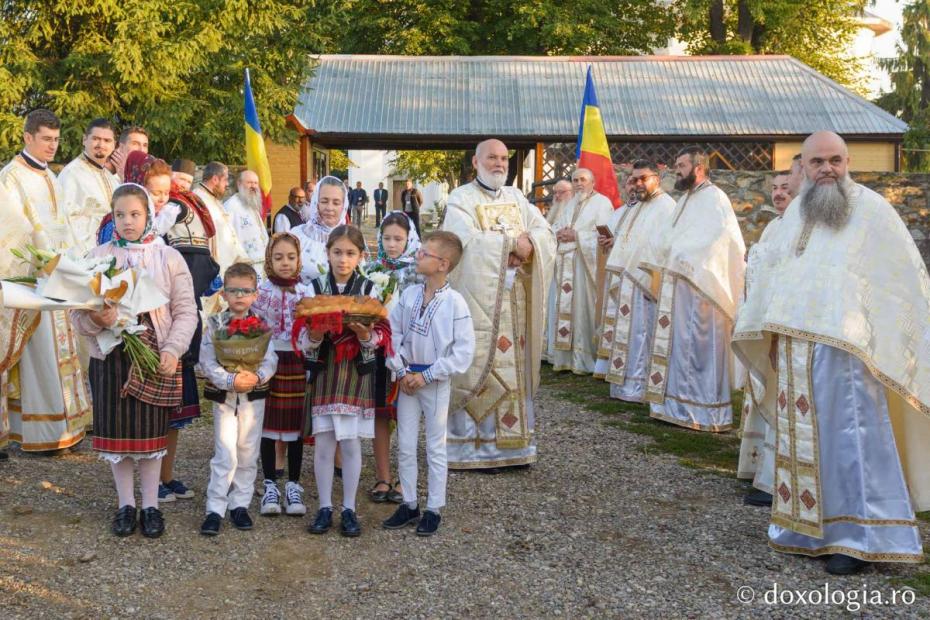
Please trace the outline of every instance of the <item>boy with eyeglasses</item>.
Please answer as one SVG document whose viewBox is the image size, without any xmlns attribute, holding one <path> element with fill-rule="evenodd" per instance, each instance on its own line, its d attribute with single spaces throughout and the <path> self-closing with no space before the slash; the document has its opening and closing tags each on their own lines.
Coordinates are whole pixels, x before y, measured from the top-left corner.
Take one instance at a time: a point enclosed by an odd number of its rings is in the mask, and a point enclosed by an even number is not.
<svg viewBox="0 0 930 620">
<path fill-rule="evenodd" d="M 424 277 L 425 283 L 411 286 L 404 290 L 390 315 L 394 355 L 387 360 L 387 367 L 396 374 L 400 389 L 397 406 L 398 468 L 404 502 L 382 526 L 387 529 L 399 529 L 416 522 L 416 535 L 428 537 L 437 531 L 441 519 L 440 510 L 445 504 L 447 472 L 446 435 L 452 376 L 468 371 L 474 355 L 475 338 L 472 320 L 467 301 L 446 282 L 448 275 L 462 258 L 463 248 L 460 238 L 452 232 L 436 231 L 427 236 L 422 247 L 417 253 L 416 272 Z M 428 465 L 428 496 L 426 509 L 421 517 L 417 499 L 417 448 L 420 415 L 425 417 L 426 449 Z"/>
<path fill-rule="evenodd" d="M 204 397 L 214 402 L 214 456 L 210 463 L 211 475 L 207 490 L 206 518 L 201 527 L 201 534 L 209 536 L 217 535 L 228 507 L 233 526 L 241 530 L 250 530 L 253 524 L 247 510 L 253 496 L 266 398 L 269 392 L 268 383 L 276 371 L 277 359 L 273 344 L 269 339 L 264 357 L 256 372 L 243 371 L 229 372 L 218 362 L 213 342 L 214 334 L 234 320 L 255 316 L 250 310 L 257 297 L 257 274 L 252 266 L 244 263 L 235 263 L 226 270 L 222 294 L 228 305 L 228 311 L 213 315 L 208 319 L 201 344 L 200 361 L 208 383 L 204 390 Z"/>
</svg>

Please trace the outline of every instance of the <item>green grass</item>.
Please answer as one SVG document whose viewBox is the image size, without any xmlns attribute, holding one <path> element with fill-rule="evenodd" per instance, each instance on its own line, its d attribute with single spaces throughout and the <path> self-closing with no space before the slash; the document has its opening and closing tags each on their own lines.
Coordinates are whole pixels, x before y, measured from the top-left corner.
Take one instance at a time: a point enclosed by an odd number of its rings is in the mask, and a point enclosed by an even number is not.
<svg viewBox="0 0 930 620">
<path fill-rule="evenodd" d="M 648 406 L 620 401 L 609 398 L 609 384 L 602 380 L 596 380 L 589 376 L 580 376 L 565 372 L 555 373 L 548 364 L 543 364 L 541 372 L 541 383 L 551 390 L 556 398 L 604 415 L 603 424 L 651 438 L 652 442 L 646 449 L 676 455 L 683 466 L 701 470 L 705 470 L 729 477 L 735 477 L 739 450 L 739 440 L 735 430 L 717 434 L 689 430 L 650 418 L 648 414 Z M 738 428 L 742 397 L 742 392 L 733 392 L 734 427 Z"/>
</svg>

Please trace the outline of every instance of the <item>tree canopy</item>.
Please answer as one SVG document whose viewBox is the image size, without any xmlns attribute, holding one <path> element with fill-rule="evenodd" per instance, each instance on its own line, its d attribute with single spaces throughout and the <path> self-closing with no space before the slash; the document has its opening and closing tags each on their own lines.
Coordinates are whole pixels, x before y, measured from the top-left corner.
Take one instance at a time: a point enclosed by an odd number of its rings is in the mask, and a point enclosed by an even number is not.
<svg viewBox="0 0 930 620">
<path fill-rule="evenodd" d="M 855 20 L 866 0 L 826 0 L 813 4 L 800 0 L 676 0 L 665 8 L 652 0 L 578 0 L 568 3 L 551 0 L 150 0 L 76 0 L 66 1 L 2 0 L 0 10 L 0 157 L 7 158 L 20 147 L 23 114 L 37 107 L 48 107 L 63 117 L 63 140 L 59 158 L 63 161 L 79 153 L 81 132 L 89 120 L 102 115 L 119 125 L 140 124 L 150 130 L 152 151 L 167 158 L 183 156 L 202 162 L 214 158 L 240 164 L 243 156 L 242 84 L 244 68 L 249 66 L 262 128 L 270 139 L 285 143 L 295 138 L 285 122 L 312 67 L 313 54 L 356 53 L 495 55 L 638 55 L 664 47 L 673 36 L 685 42 L 692 53 L 788 53 L 844 84 L 856 87 L 857 61 L 843 55 L 855 32 Z M 416 163 L 414 152 L 405 158 L 410 171 L 425 171 L 442 159 L 434 154 Z M 358 96 L 364 96 L 364 85 L 358 85 Z M 925 7 L 926 0 L 911 3 Z"/>
<path fill-rule="evenodd" d="M 897 57 L 885 60 L 883 64 L 890 73 L 892 90 L 877 99 L 880 105 L 909 124 L 909 130 L 905 135 L 903 145 L 906 154 L 905 163 L 910 170 L 930 171 L 930 0 L 912 0 L 902 11 L 903 21 L 901 35 L 902 41 L 897 47 Z"/>
</svg>

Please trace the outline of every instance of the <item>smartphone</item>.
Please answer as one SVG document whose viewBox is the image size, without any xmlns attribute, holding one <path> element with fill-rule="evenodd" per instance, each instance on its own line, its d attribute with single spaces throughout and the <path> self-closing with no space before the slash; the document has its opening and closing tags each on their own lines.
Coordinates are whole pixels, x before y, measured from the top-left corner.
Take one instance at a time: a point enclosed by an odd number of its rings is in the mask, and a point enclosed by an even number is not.
<svg viewBox="0 0 930 620">
<path fill-rule="evenodd" d="M 612 233 L 609 228 L 605 225 L 596 225 L 596 229 L 600 236 L 609 237 L 607 238 L 613 237 Z"/>
</svg>

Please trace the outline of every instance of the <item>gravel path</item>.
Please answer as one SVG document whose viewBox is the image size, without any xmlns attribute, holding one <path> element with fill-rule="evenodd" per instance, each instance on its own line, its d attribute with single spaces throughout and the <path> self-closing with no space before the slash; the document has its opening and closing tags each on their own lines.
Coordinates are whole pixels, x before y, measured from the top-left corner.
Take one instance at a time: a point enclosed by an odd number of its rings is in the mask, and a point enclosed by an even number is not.
<svg viewBox="0 0 930 620">
<path fill-rule="evenodd" d="M 743 483 L 713 474 L 680 466 L 674 458 L 646 448 L 651 440 L 604 424 L 604 416 L 555 399 L 544 387 L 539 397 L 541 463 L 530 469 L 493 476 L 454 472 L 449 479 L 449 502 L 438 537 L 419 539 L 409 530 L 388 533 L 377 526 L 394 508 L 359 500 L 363 537 L 345 540 L 334 531 L 322 538 L 305 533 L 306 518 L 258 519 L 251 533 L 225 527 L 219 537 L 208 539 L 198 534 L 212 445 L 212 428 L 204 420 L 182 434 L 177 474 L 199 492 L 198 498 L 165 506 L 168 531 L 160 540 L 117 539 L 108 532 L 115 496 L 108 468 L 84 445 L 77 452 L 53 458 L 28 457 L 17 452 L 0 467 L 0 615 L 4 618 L 150 618 L 275 617 L 314 618 L 336 613 L 344 617 L 715 617 L 809 617 L 849 615 L 842 605 L 766 605 L 762 599 L 774 584 L 794 597 L 793 590 L 853 590 L 876 589 L 889 599 L 902 580 L 928 567 L 885 565 L 854 578 L 827 578 L 822 561 L 778 555 L 765 546 L 766 510 L 742 506 Z M 862 607 L 870 617 L 928 617 L 930 612 L 928 597 L 908 591 L 917 600 L 911 604 Z M 753 587 L 757 599 L 748 605 L 737 601 L 739 588 Z M 303 482 L 312 490 L 312 453 L 307 450 Z M 363 489 L 373 480 L 370 459 L 366 459 Z"/>
</svg>

